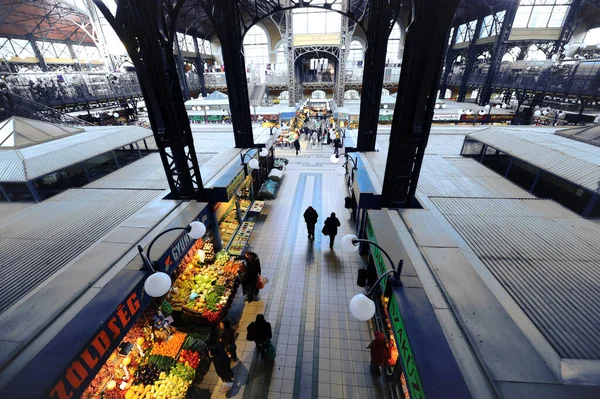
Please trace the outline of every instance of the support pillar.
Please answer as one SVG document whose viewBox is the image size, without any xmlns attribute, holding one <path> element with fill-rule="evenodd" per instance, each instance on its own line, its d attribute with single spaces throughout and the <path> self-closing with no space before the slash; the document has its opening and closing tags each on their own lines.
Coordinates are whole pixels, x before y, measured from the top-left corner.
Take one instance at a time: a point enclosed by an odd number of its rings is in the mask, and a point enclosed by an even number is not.
<svg viewBox="0 0 600 399">
<path fill-rule="evenodd" d="M 295 107 L 296 103 L 302 99 L 302 97 L 298 98 L 297 99 L 296 76 L 293 36 L 293 24 L 292 11 L 288 9 L 285 13 L 285 18 L 286 28 L 285 32 L 286 48 L 287 70 L 288 96 L 288 107 Z"/>
<path fill-rule="evenodd" d="M 179 0 L 173 7 L 170 2 L 165 3 L 159 0 L 118 0 L 117 13 L 113 16 L 102 0 L 93 0 L 96 5 L 104 15 L 123 43 L 136 69 L 155 139 L 171 191 L 171 198 L 202 200 L 203 187 L 191 130 L 177 73 L 177 69 L 173 52 L 174 39 L 176 41 L 175 24 L 179 11 L 183 3 Z"/>
<path fill-rule="evenodd" d="M 391 0 L 371 0 L 369 9 L 367 35 L 367 47 L 365 53 L 360 110 L 359 128 L 357 142 L 357 151 L 375 151 L 376 140 L 385 68 L 386 55 L 388 39 L 398 14 L 400 2 Z"/>
<path fill-rule="evenodd" d="M 472 70 L 477 56 L 476 51 L 476 44 L 481 28 L 483 22 L 483 18 L 479 18 L 477 21 L 474 33 L 469 45 L 467 56 L 465 69 L 462 77 L 458 95 L 457 98 L 457 102 L 464 102 L 466 96 L 468 85 L 468 79 Z"/>
<path fill-rule="evenodd" d="M 179 42 L 177 36 L 175 36 L 174 41 L 175 49 L 177 53 L 175 57 L 177 68 L 179 78 L 182 88 L 183 95 L 185 100 L 190 100 L 189 88 L 185 71 L 185 66 L 182 54 L 180 49 Z"/>
<path fill-rule="evenodd" d="M 72 59 L 75 60 L 73 66 L 76 71 L 80 71 L 81 69 L 81 67 L 79 63 L 79 59 L 73 48 L 72 42 L 69 40 L 66 41 L 66 42 L 69 53 Z"/>
<path fill-rule="evenodd" d="M 446 52 L 444 72 L 443 73 L 443 77 L 440 83 L 439 93 L 439 99 L 445 99 L 445 93 L 448 87 L 448 79 L 449 75 L 452 70 L 453 63 L 456 56 L 456 52 L 453 48 L 456 38 L 458 30 L 458 26 L 455 26 L 452 32 Z"/>
<path fill-rule="evenodd" d="M 499 69 L 502 58 L 506 52 L 509 38 L 519 2 L 515 1 L 509 3 L 508 8 L 507 8 L 500 32 L 496 37 L 493 47 L 490 60 L 490 66 L 483 86 L 479 93 L 478 102 L 479 105 L 484 105 L 489 103 L 493 89 L 493 81 Z"/>
<path fill-rule="evenodd" d="M 202 6 L 210 18 L 219 38 L 222 48 L 222 53 L 229 99 L 230 108 L 236 148 L 250 148 L 254 146 L 248 87 L 243 49 L 242 26 L 243 26 L 237 0 L 207 0 L 202 2 Z"/>
<path fill-rule="evenodd" d="M 423 158 L 429 135 L 436 100 L 435 96 L 441 72 L 444 50 L 447 44 L 448 32 L 460 0 L 448 0 L 441 2 L 434 0 L 423 0 L 416 2 L 415 17 L 407 32 L 400 80 L 390 137 L 390 142 L 382 191 L 381 207 L 404 208 L 413 206 L 416 188 Z"/>
<path fill-rule="evenodd" d="M 194 44 L 196 55 L 196 68 L 199 80 L 202 97 L 206 97 L 207 93 L 204 74 L 204 67 L 205 63 L 200 52 L 198 42 L 198 38 L 194 37 Z"/>
<path fill-rule="evenodd" d="M 42 54 L 33 35 L 29 34 L 27 37 L 30 44 L 31 45 L 35 55 L 39 62 L 40 67 L 42 71 L 46 72 L 48 71 L 48 67 Z"/>
<path fill-rule="evenodd" d="M 349 19 L 345 16 L 341 16 L 341 38 L 339 56 L 339 64 L 337 69 L 336 86 L 334 89 L 334 100 L 338 107 L 342 107 L 344 104 L 344 99 L 346 75 L 346 59 L 349 52 L 350 41 L 349 24 Z M 344 14 L 347 10 L 348 2 L 342 2 L 342 11 Z"/>
</svg>

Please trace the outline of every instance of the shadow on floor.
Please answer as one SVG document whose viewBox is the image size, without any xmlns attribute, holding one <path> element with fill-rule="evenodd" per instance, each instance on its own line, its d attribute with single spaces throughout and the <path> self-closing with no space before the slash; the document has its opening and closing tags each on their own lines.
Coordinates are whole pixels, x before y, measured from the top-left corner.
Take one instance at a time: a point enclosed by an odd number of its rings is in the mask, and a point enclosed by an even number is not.
<svg viewBox="0 0 600 399">
<path fill-rule="evenodd" d="M 329 270 L 336 272 L 340 271 L 342 267 L 342 263 L 340 259 L 336 253 L 334 247 L 334 250 L 330 250 L 328 249 L 323 251 L 323 257 L 325 262 L 324 266 Z"/>
</svg>

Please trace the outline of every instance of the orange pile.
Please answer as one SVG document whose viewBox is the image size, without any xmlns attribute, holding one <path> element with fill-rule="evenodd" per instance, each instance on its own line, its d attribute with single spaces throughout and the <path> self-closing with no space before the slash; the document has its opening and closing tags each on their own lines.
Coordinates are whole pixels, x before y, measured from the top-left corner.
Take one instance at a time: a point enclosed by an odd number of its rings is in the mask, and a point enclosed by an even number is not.
<svg viewBox="0 0 600 399">
<path fill-rule="evenodd" d="M 151 354 L 166 356 L 176 358 L 177 355 L 186 338 L 186 334 L 179 332 L 175 332 L 168 340 L 161 342 L 155 344 L 152 350 Z"/>
</svg>

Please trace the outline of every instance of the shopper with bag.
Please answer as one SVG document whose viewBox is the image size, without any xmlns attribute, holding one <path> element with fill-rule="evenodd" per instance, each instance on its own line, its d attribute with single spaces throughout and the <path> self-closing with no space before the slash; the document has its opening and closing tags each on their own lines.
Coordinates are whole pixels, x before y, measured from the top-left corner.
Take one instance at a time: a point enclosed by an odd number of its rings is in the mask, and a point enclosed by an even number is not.
<svg viewBox="0 0 600 399">
<path fill-rule="evenodd" d="M 338 231 L 338 227 L 341 225 L 339 220 L 333 211 L 330 216 L 325 220 L 323 230 L 322 229 L 323 234 L 328 235 L 330 239 L 330 248 L 333 248 L 335 237 Z"/>
<path fill-rule="evenodd" d="M 274 360 L 275 356 L 275 348 L 270 341 L 272 338 L 272 333 L 271 324 L 266 321 L 263 314 L 258 314 L 255 321 L 249 324 L 247 328 L 247 340 L 255 342 L 257 348 L 265 359 Z"/>
<path fill-rule="evenodd" d="M 370 369 L 371 374 L 377 374 L 377 375 L 381 373 L 380 367 L 386 363 L 391 356 L 391 352 L 387 341 L 383 333 L 379 331 L 375 331 L 375 338 L 367 347 L 370 351 L 371 358 Z"/>
<path fill-rule="evenodd" d="M 232 388 L 233 384 L 234 376 L 233 372 L 231 368 L 231 361 L 221 344 L 217 344 L 216 346 L 209 349 L 209 357 L 212 359 L 216 374 L 219 376 L 223 383 L 220 393 L 228 392 Z"/>
<path fill-rule="evenodd" d="M 246 301 L 251 302 L 258 299 L 258 294 L 259 290 L 257 287 L 259 276 L 261 273 L 261 268 L 260 261 L 256 253 L 252 252 L 248 252 L 244 255 L 246 262 L 246 268 L 242 284 L 243 284 L 243 290 L 246 294 Z"/>
</svg>

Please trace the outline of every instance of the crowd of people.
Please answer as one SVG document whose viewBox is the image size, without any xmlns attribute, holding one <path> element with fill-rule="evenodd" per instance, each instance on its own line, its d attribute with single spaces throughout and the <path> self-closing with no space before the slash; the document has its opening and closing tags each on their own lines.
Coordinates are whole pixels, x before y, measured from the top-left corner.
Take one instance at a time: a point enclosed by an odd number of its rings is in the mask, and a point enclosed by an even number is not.
<svg viewBox="0 0 600 399">
<path fill-rule="evenodd" d="M 323 145 L 332 145 L 335 154 L 339 154 L 339 150 L 343 145 L 343 130 L 337 127 L 333 118 L 317 119 L 311 117 L 299 123 L 299 126 L 295 129 L 293 145 L 297 156 L 301 149 L 301 144 L 302 134 L 304 137 L 304 141 L 313 148 L 322 148 Z"/>
</svg>

